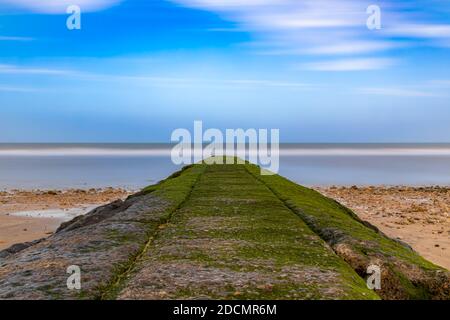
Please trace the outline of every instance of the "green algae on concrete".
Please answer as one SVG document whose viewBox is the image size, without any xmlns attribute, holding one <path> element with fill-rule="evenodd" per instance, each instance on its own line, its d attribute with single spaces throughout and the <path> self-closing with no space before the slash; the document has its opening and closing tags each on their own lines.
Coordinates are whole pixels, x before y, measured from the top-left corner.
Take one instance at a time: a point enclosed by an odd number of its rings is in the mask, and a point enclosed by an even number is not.
<svg viewBox="0 0 450 320">
<path fill-rule="evenodd" d="M 61 226 L 58 232 L 43 240 L 0 253 L 0 299 L 197 299 L 201 298 L 226 299 L 360 299 L 437 298 L 448 299 L 449 281 L 448 272 L 426 261 L 410 249 L 378 232 L 375 228 L 360 220 L 348 209 L 334 201 L 277 175 L 261 176 L 259 167 L 249 164 L 237 165 L 219 165 L 195 164 L 184 168 L 157 184 L 146 188 L 124 201 L 119 201 L 94 210 Z M 79 265 L 83 273 L 82 293 L 68 290 L 66 286 L 66 268 L 70 265 Z M 382 268 L 382 290 L 373 291 L 368 289 L 364 279 L 368 264 L 379 264 Z"/>
<path fill-rule="evenodd" d="M 173 215 L 169 223 L 160 230 L 144 257 L 140 259 L 124 284 L 118 298 L 123 299 L 190 299 L 199 297 L 221 299 L 378 299 L 377 295 L 366 287 L 365 282 L 341 259 L 318 236 L 263 184 L 246 171 L 243 165 L 208 165 L 195 185 L 189 197 Z"/>
<path fill-rule="evenodd" d="M 133 262 L 140 254 L 159 226 L 167 222 L 171 215 L 188 195 L 193 185 L 203 169 L 201 166 L 184 171 L 182 176 L 172 178 L 157 185 L 152 193 L 144 192 L 131 196 L 125 201 L 118 201 L 98 208 L 85 215 L 63 224 L 56 233 L 47 238 L 31 244 L 24 244 L 12 250 L 0 251 L 0 299 L 95 299 L 107 295 L 115 289 L 115 283 L 119 282 L 128 269 L 134 266 Z M 66 283 L 68 275 L 66 270 L 69 265 L 78 265 L 81 269 L 81 290 L 68 290 Z"/>
<path fill-rule="evenodd" d="M 310 228 L 324 239 L 342 259 L 351 265 L 358 274 L 365 278 L 368 265 L 378 265 L 381 269 L 381 290 L 376 291 L 384 299 L 450 299 L 450 275 L 448 271 L 431 263 L 423 258 L 406 245 L 400 242 L 387 237 L 376 228 L 368 223 L 359 219 L 352 211 L 335 201 L 322 195 L 314 190 L 301 186 L 278 175 L 259 175 L 260 170 L 258 166 L 246 164 L 246 169 L 256 178 L 263 183 L 294 212 L 306 222 Z"/>
</svg>

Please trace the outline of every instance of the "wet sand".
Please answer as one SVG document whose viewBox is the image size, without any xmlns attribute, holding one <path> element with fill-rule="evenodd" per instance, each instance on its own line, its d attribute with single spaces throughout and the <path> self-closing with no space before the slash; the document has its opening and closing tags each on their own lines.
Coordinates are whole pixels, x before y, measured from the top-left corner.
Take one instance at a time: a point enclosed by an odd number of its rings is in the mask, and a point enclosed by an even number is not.
<svg viewBox="0 0 450 320">
<path fill-rule="evenodd" d="M 450 270 L 450 187 L 357 187 L 352 187 L 331 187 L 325 188 L 317 187 L 316 190 L 336 200 L 350 208 L 360 217 L 376 226 L 383 232 L 393 238 L 397 238 L 409 244 L 422 256 L 438 265 Z"/>
<path fill-rule="evenodd" d="M 58 209 L 68 213 L 75 208 L 81 211 L 88 211 L 90 208 L 108 203 L 115 200 L 124 198 L 133 192 L 118 188 L 107 188 L 105 189 L 91 189 L 87 190 L 79 189 L 70 189 L 62 191 L 56 190 L 36 190 L 30 191 L 20 190 L 0 191 L 0 250 L 7 248 L 13 244 L 31 241 L 45 237 L 53 233 L 59 226 L 63 222 L 71 219 L 73 216 L 67 215 L 59 216 L 55 218 L 45 217 L 15 216 L 19 212 L 28 211 Z"/>
</svg>

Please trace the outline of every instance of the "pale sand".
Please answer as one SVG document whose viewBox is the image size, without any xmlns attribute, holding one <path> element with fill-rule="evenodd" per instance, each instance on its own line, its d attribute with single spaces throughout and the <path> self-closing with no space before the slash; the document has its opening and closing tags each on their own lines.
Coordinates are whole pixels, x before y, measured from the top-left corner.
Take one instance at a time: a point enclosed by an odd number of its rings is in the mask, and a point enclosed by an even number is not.
<svg viewBox="0 0 450 320">
<path fill-rule="evenodd" d="M 74 189 L 62 191 L 42 191 L 38 190 L 32 191 L 27 191 L 15 190 L 4 192 L 0 192 L 0 250 L 4 249 L 14 244 L 31 241 L 45 237 L 53 233 L 59 226 L 62 222 L 72 219 L 76 213 L 86 212 L 93 207 L 99 206 L 127 196 L 132 193 L 122 189 L 105 188 L 107 189 L 92 189 L 88 190 Z M 37 210 L 46 210 L 38 213 L 41 217 L 30 217 L 34 212 L 26 212 L 26 216 L 15 216 L 15 214 L 25 211 L 33 211 Z M 62 212 L 53 212 L 52 209 L 58 209 Z M 55 216 L 51 218 L 47 216 Z"/>
<path fill-rule="evenodd" d="M 379 228 L 384 233 L 393 238 L 397 238 L 407 243 L 422 256 L 434 263 L 450 270 L 450 188 L 442 187 L 357 187 L 346 187 L 314 188 L 320 192 L 336 200 L 350 208 L 362 219 L 368 221 Z"/>
</svg>

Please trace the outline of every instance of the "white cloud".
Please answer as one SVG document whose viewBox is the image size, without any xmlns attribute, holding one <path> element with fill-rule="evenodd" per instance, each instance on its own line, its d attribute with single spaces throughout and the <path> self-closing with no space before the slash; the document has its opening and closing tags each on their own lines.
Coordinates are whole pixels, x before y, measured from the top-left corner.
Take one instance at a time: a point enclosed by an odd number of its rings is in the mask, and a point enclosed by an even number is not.
<svg viewBox="0 0 450 320">
<path fill-rule="evenodd" d="M 450 38 L 450 25 L 425 24 L 408 24 L 404 25 L 398 25 L 386 30 L 386 32 L 390 34 L 404 37 L 427 38 Z"/>
<path fill-rule="evenodd" d="M 319 62 L 311 67 L 316 69 L 353 70 L 381 69 L 390 65 L 387 61 L 368 59 L 361 56 L 369 54 L 373 55 L 395 49 L 423 45 L 450 47 L 450 25 L 436 23 L 433 17 L 448 10 L 448 5 L 442 2 L 433 2 L 433 10 L 424 9 L 417 0 L 405 3 L 392 0 L 381 0 L 376 3 L 381 9 L 381 30 L 368 30 L 366 24 L 369 16 L 365 9 L 374 2 L 367 0 L 204 0 L 168 0 L 183 6 L 214 12 L 224 19 L 234 23 L 237 30 L 251 32 L 253 41 L 259 45 L 248 46 L 256 53 L 275 55 L 291 55 L 338 56 L 345 56 L 359 60 L 347 61 L 336 61 L 325 64 Z"/>
<path fill-rule="evenodd" d="M 0 0 L 0 4 L 4 4 L 15 8 L 22 9 L 33 12 L 41 13 L 58 14 L 65 14 L 68 6 L 76 4 L 80 7 L 83 12 L 89 12 L 103 10 L 118 4 L 123 0 L 54 0 Z"/>
<path fill-rule="evenodd" d="M 353 71 L 374 70 L 383 69 L 393 65 L 395 61 L 391 59 L 383 58 L 363 58 L 359 59 L 344 59 L 315 62 L 304 64 L 300 68 L 313 71 Z"/>
<path fill-rule="evenodd" d="M 246 7 L 264 6 L 271 5 L 288 2 L 281 0 L 222 0 L 176 0 L 174 1 L 182 5 L 199 9 L 218 10 L 226 10 L 237 9 Z"/>
<path fill-rule="evenodd" d="M 402 46 L 393 42 L 383 41 L 354 41 L 354 42 L 335 44 L 327 46 L 313 47 L 305 50 L 306 53 L 327 55 L 332 54 L 356 54 L 371 53 L 389 50 Z"/>
<path fill-rule="evenodd" d="M 278 42 L 283 47 L 277 49 L 292 49 L 305 48 L 333 43 L 338 43 L 345 39 L 352 41 L 359 37 L 359 31 L 367 31 L 366 24 L 366 7 L 361 1 L 347 0 L 334 1 L 329 0 L 231 0 L 171 0 L 171 1 L 187 7 L 211 11 L 220 15 L 223 19 L 235 22 L 239 30 L 254 32 L 257 38 L 261 38 L 265 41 Z M 358 32 L 351 31 L 354 28 L 359 28 Z M 337 38 L 336 33 L 341 33 Z"/>
</svg>

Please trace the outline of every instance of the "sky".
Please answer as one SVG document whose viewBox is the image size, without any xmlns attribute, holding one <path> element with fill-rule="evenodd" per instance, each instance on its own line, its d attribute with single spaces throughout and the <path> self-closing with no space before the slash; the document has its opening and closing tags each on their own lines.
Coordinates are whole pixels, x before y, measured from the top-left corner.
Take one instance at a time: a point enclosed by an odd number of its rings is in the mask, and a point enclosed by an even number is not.
<svg viewBox="0 0 450 320">
<path fill-rule="evenodd" d="M 171 132 L 179 127 L 193 130 L 193 121 L 202 120 L 204 128 L 279 129 L 281 142 L 450 142 L 450 2 L 445 0 L 371 1 L 358 0 L 29 0 L 0 0 L 0 142 L 170 142 Z M 81 29 L 69 30 L 65 24 L 70 15 L 66 11 L 70 5 L 78 5 L 81 11 Z M 366 9 L 375 4 L 381 11 L 380 28 L 368 29 L 367 22 L 373 12 Z"/>
</svg>

